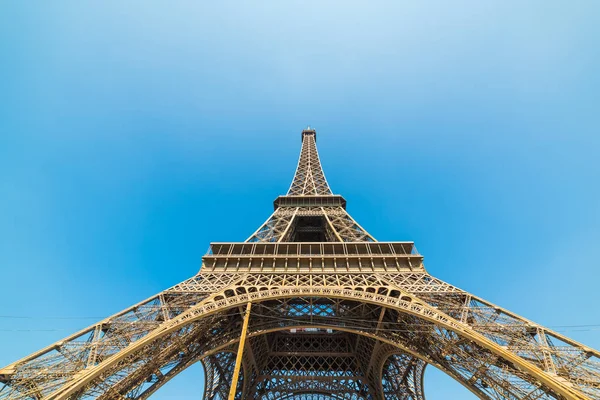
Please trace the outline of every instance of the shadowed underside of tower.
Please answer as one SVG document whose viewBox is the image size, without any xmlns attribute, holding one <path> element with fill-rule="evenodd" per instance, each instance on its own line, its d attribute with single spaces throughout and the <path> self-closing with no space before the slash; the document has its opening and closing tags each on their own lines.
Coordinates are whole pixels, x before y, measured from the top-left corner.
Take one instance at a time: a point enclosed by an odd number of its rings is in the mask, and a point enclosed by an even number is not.
<svg viewBox="0 0 600 400">
<path fill-rule="evenodd" d="M 346 199 L 332 193 L 322 170 L 316 146 L 316 132 L 310 129 L 302 131 L 302 148 L 296 172 L 288 193 L 275 199 L 273 214 L 243 243 L 212 243 L 198 274 L 181 283 L 0 370 L 0 399 L 145 399 L 188 366 L 201 361 L 205 371 L 205 399 L 423 399 L 423 375 L 426 364 L 432 364 L 468 388 L 476 396 L 483 399 L 600 399 L 600 353 L 429 275 L 412 242 L 378 242 L 346 212 Z"/>
</svg>

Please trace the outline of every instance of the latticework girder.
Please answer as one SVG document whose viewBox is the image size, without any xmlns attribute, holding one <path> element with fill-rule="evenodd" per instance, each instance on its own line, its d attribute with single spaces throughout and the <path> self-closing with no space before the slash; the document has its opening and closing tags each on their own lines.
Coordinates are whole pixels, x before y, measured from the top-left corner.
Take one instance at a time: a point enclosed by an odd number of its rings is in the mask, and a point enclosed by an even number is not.
<svg viewBox="0 0 600 400">
<path fill-rule="evenodd" d="M 302 131 L 302 147 L 300 156 L 294 178 L 288 191 L 287 195 L 331 195 L 332 193 L 326 180 L 321 166 L 316 144 L 316 131 L 309 129 Z"/>
<path fill-rule="evenodd" d="M 199 361 L 205 367 L 205 399 L 275 399 L 423 399 L 423 371 L 430 363 L 462 384 L 482 399 L 600 399 L 600 353 L 429 275 L 412 242 L 377 242 L 347 214 L 343 197 L 332 195 L 323 175 L 316 150 L 314 130 L 304 131 L 300 162 L 289 193 L 275 201 L 275 213 L 244 243 L 212 243 L 197 275 L 0 370 L 0 399 L 73 399 L 77 398 L 146 399 L 184 369 Z"/>
<path fill-rule="evenodd" d="M 424 400 L 422 384 L 424 371 L 426 364 L 424 361 L 406 354 L 394 352 L 394 354 L 390 355 L 382 366 L 382 374 L 381 378 L 382 384 L 382 393 L 385 400 L 398 400 L 405 399 Z"/>
</svg>

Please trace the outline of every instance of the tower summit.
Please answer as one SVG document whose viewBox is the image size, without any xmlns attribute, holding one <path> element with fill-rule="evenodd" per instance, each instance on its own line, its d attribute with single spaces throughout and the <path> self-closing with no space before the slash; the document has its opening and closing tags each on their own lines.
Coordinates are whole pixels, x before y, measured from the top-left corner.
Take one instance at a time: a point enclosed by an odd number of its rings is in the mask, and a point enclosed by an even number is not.
<svg viewBox="0 0 600 400">
<path fill-rule="evenodd" d="M 274 211 L 245 242 L 212 243 L 197 274 L 183 282 L 1 369 L 0 374 L 0 399 L 146 399 L 176 375 L 194 363 L 201 362 L 206 372 L 204 399 L 287 399 L 296 400 L 363 399 L 423 399 L 423 376 L 426 365 L 434 365 L 483 399 L 600 399 L 600 353 L 438 279 L 428 273 L 412 242 L 378 242 L 346 212 L 346 200 L 331 190 L 321 166 L 316 144 L 316 131 L 309 127 L 302 131 L 302 145 L 296 170 L 288 192 L 274 200 Z"/>
</svg>

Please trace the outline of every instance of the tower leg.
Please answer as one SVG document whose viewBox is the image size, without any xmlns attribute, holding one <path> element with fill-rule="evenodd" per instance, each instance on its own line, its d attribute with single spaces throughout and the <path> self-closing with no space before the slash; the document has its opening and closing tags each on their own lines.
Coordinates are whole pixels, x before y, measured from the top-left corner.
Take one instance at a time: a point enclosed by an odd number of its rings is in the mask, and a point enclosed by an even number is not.
<svg viewBox="0 0 600 400">
<path fill-rule="evenodd" d="M 240 368 L 241 367 L 244 348 L 246 338 L 249 319 L 250 315 L 251 303 L 248 301 L 247 305 L 243 323 L 242 331 L 235 363 L 235 366 L 230 389 L 228 400 L 234 400 L 236 395 L 237 383 L 239 378 Z"/>
</svg>

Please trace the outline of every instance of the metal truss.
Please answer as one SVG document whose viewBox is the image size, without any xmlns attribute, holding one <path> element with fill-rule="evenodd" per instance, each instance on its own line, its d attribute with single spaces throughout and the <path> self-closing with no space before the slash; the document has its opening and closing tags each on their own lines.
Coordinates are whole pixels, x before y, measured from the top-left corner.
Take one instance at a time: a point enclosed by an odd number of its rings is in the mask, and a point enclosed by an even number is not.
<svg viewBox="0 0 600 400">
<path fill-rule="evenodd" d="M 296 195 L 330 195 L 332 194 L 322 169 L 316 145 L 316 131 L 308 129 L 302 132 L 302 145 L 301 152 L 294 178 L 287 194 L 291 196 Z"/>
<path fill-rule="evenodd" d="M 383 366 L 382 375 L 382 393 L 385 400 L 394 400 L 407 399 L 424 400 L 422 384 L 424 371 L 427 364 L 421 360 L 403 353 L 391 354 Z"/>
<path fill-rule="evenodd" d="M 367 232 L 347 213 L 343 207 L 315 207 L 306 206 L 302 207 L 279 207 L 267 220 L 247 241 L 250 242 L 294 242 L 293 238 L 297 234 L 299 229 L 304 229 L 297 223 L 303 219 L 311 218 L 315 220 L 319 219 L 323 223 L 324 236 L 327 242 L 352 242 L 375 241 L 373 237 Z"/>
<path fill-rule="evenodd" d="M 285 399 L 306 400 L 353 399 L 358 400 L 423 399 L 423 372 L 428 363 L 441 370 L 483 399 L 600 399 L 600 353 L 438 279 L 428 274 L 412 242 L 377 242 L 347 214 L 342 196 L 332 195 L 320 166 L 315 143 L 315 131 L 304 131 L 300 161 L 290 192 L 275 201 L 275 213 L 244 243 L 212 243 L 197 275 L 0 370 L 0 399 L 146 399 L 178 373 L 196 362 L 202 362 L 206 376 L 205 399 Z"/>
</svg>

